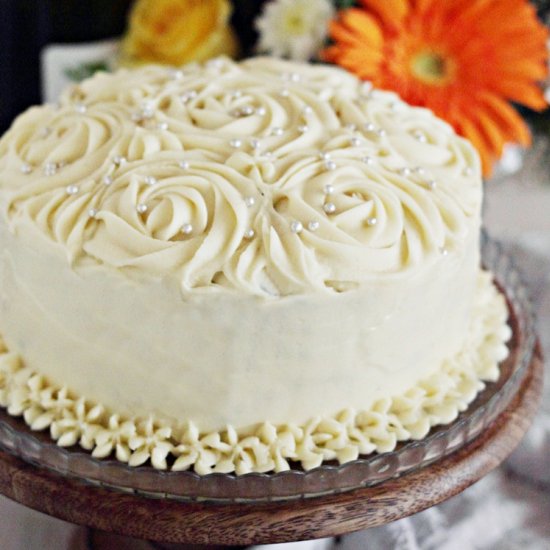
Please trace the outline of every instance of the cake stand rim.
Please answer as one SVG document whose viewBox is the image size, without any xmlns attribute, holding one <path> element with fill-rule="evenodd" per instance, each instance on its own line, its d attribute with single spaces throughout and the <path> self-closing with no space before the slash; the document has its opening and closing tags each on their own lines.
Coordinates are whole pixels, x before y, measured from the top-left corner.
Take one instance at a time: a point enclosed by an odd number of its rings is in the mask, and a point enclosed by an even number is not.
<svg viewBox="0 0 550 550">
<path fill-rule="evenodd" d="M 340 535 L 388 523 L 422 511 L 461 492 L 498 466 L 517 446 L 531 423 L 542 397 L 543 364 L 541 347 L 538 339 L 531 363 L 519 389 L 507 407 L 493 422 L 487 431 L 453 453 L 425 467 L 373 486 L 341 493 L 304 499 L 263 503 L 202 503 L 153 498 L 93 486 L 28 463 L 4 451 L 0 451 L 0 493 L 21 504 L 65 521 L 127 536 L 167 543 L 238 545 L 287 542 Z"/>
</svg>

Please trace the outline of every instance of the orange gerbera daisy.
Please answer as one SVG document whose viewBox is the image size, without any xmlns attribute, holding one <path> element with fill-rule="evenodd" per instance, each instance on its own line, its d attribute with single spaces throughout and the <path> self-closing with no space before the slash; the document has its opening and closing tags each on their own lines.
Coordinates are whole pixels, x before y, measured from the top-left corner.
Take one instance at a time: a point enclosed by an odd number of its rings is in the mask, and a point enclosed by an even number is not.
<svg viewBox="0 0 550 550">
<path fill-rule="evenodd" d="M 547 47 L 548 31 L 538 19 L 534 7 L 526 0 L 359 0 L 361 7 L 342 10 L 330 26 L 330 35 L 334 43 L 324 53 L 324 59 L 337 63 L 380 88 L 397 91 L 408 103 L 427 107 L 454 126 L 460 134 L 470 139 L 481 155 L 485 174 L 489 175 L 493 161 L 500 157 L 505 143 L 518 142 L 526 146 L 530 144 L 531 136 L 526 124 L 509 102 L 515 102 L 536 110 L 543 110 L 547 105 L 538 82 L 544 79 L 547 73 Z"/>
</svg>

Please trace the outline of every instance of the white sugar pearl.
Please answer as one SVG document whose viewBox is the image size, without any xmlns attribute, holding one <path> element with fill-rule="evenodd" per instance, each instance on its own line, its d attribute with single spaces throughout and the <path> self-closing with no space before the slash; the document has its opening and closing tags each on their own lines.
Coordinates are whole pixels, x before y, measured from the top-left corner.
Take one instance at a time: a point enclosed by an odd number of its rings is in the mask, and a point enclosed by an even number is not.
<svg viewBox="0 0 550 550">
<path fill-rule="evenodd" d="M 308 132 L 309 131 L 309 127 L 306 125 L 301 125 L 299 126 L 298 127 L 298 131 L 302 134 L 304 134 Z"/>
<path fill-rule="evenodd" d="M 169 129 L 169 124 L 166 122 L 161 122 L 157 124 L 157 129 L 163 131 L 165 131 Z"/>
<path fill-rule="evenodd" d="M 300 234 L 303 230 L 303 224 L 299 221 L 296 220 L 291 223 L 291 231 L 296 234 Z"/>
<path fill-rule="evenodd" d="M 426 170 L 423 168 L 421 167 L 417 167 L 412 170 L 417 174 L 422 176 L 426 174 Z"/>
<path fill-rule="evenodd" d="M 305 105 L 302 110 L 302 114 L 307 116 L 313 113 L 313 109 L 309 105 Z"/>
<path fill-rule="evenodd" d="M 285 131 L 281 128 L 279 127 L 275 127 L 271 130 L 271 134 L 274 136 L 282 136 L 284 132 Z"/>
<path fill-rule="evenodd" d="M 20 169 L 23 174 L 27 175 L 33 172 L 31 171 L 33 170 L 31 165 L 27 163 L 24 163 L 21 167 Z"/>
<path fill-rule="evenodd" d="M 148 207 L 147 205 L 143 203 L 139 203 L 136 207 L 137 212 L 141 214 L 145 213 L 148 209 Z"/>
<path fill-rule="evenodd" d="M 426 187 L 427 185 L 428 189 L 432 191 L 436 189 L 437 187 L 437 182 L 434 180 L 428 180 L 430 181 L 426 182 Z"/>
<path fill-rule="evenodd" d="M 250 141 L 250 146 L 251 144 L 252 149 L 257 150 L 261 148 L 261 142 L 260 140 L 256 138 L 252 138 Z"/>
<path fill-rule="evenodd" d="M 255 232 L 253 229 L 249 229 L 245 231 L 244 235 L 246 239 L 251 239 L 255 236 Z"/>
<path fill-rule="evenodd" d="M 411 175 L 411 171 L 409 168 L 405 167 L 398 170 L 398 174 L 405 177 L 409 177 Z"/>
<path fill-rule="evenodd" d="M 256 115 L 261 116 L 265 116 L 267 112 L 265 107 L 261 106 L 255 109 L 257 110 L 255 111 Z"/>
<path fill-rule="evenodd" d="M 369 156 L 366 156 L 362 158 L 362 162 L 368 165 L 372 165 L 374 164 L 374 160 L 373 158 Z"/>
<path fill-rule="evenodd" d="M 157 179 L 155 177 L 151 176 L 147 176 L 145 179 L 146 184 L 152 186 L 156 184 L 157 183 Z"/>
<path fill-rule="evenodd" d="M 179 162 L 179 167 L 184 170 L 188 170 L 190 166 L 189 162 L 186 160 L 184 160 Z"/>
<path fill-rule="evenodd" d="M 440 254 L 441 252 L 442 256 L 447 256 L 449 253 L 448 249 L 444 247 L 441 247 L 440 250 Z"/>
<path fill-rule="evenodd" d="M 80 103 L 75 105 L 75 110 L 80 114 L 84 114 L 87 112 L 87 108 L 86 105 Z"/>
<path fill-rule="evenodd" d="M 471 177 L 472 176 L 474 172 L 472 168 L 470 167 L 464 168 L 463 175 L 467 177 Z"/>
<path fill-rule="evenodd" d="M 334 185 L 330 184 L 326 184 L 324 190 L 327 195 L 331 195 L 333 194 L 335 190 Z"/>
<path fill-rule="evenodd" d="M 367 224 L 372 227 L 373 226 L 375 226 L 378 222 L 377 218 L 375 217 L 371 217 L 367 219 Z"/>
<path fill-rule="evenodd" d="M 353 123 L 350 123 L 346 124 L 345 128 L 350 131 L 356 131 L 357 129 L 357 125 Z"/>
<path fill-rule="evenodd" d="M 326 170 L 331 171 L 335 170 L 337 167 L 336 163 L 335 162 L 331 160 L 327 160 L 324 164 Z"/>
<path fill-rule="evenodd" d="M 118 155 L 113 158 L 113 162 L 116 166 L 120 166 L 127 162 L 127 160 L 125 157 Z"/>
<path fill-rule="evenodd" d="M 363 129 L 368 132 L 373 132 L 376 130 L 376 126 L 371 122 L 364 124 Z"/>
<path fill-rule="evenodd" d="M 182 233 L 186 235 L 190 235 L 193 231 L 193 226 L 189 223 L 187 223 L 183 225 L 181 229 Z"/>
<path fill-rule="evenodd" d="M 179 80 L 183 79 L 184 75 L 183 71 L 182 70 L 174 69 L 169 69 L 168 73 L 168 77 L 172 80 Z"/>
<path fill-rule="evenodd" d="M 79 190 L 78 186 L 74 185 L 70 185 L 66 187 L 66 193 L 69 195 L 74 195 L 78 194 Z"/>
<path fill-rule="evenodd" d="M 255 197 L 251 196 L 247 196 L 244 200 L 246 206 L 250 208 L 251 207 L 255 205 L 256 201 Z"/>
<path fill-rule="evenodd" d="M 242 143 L 243 144 L 241 139 L 236 138 L 231 140 L 230 139 L 229 145 L 234 148 L 238 148 L 242 147 Z"/>
<path fill-rule="evenodd" d="M 380 129 L 376 131 L 376 134 L 380 137 L 384 137 L 388 134 L 387 133 L 384 129 Z"/>
<path fill-rule="evenodd" d="M 308 227 L 309 231 L 314 232 L 318 230 L 320 225 L 319 221 L 313 220 L 308 223 Z"/>
<path fill-rule="evenodd" d="M 324 211 L 328 214 L 331 214 L 335 212 L 336 210 L 336 206 L 334 203 L 330 202 L 326 203 L 325 203 L 323 207 Z"/>
<path fill-rule="evenodd" d="M 319 158 L 326 161 L 331 159 L 331 154 L 327 152 L 320 152 L 319 154 Z"/>
<path fill-rule="evenodd" d="M 413 135 L 416 140 L 421 143 L 425 143 L 427 142 L 427 138 L 425 134 L 420 131 L 415 131 Z"/>
<path fill-rule="evenodd" d="M 184 93 L 180 96 L 180 100 L 185 104 L 194 99 L 197 97 L 197 92 L 192 90 Z"/>
<path fill-rule="evenodd" d="M 280 91 L 280 95 L 285 98 L 289 96 L 289 90 L 285 88 Z"/>
<path fill-rule="evenodd" d="M 361 146 L 362 142 L 360 138 L 356 137 L 353 137 L 350 139 L 350 143 L 352 147 L 357 147 Z"/>
<path fill-rule="evenodd" d="M 98 214 L 98 210 L 94 208 L 90 208 L 88 211 L 88 216 L 91 218 L 96 218 Z"/>
<path fill-rule="evenodd" d="M 107 175 L 103 177 L 103 181 L 104 185 L 108 186 L 112 184 L 113 183 L 113 179 L 111 176 Z"/>
</svg>

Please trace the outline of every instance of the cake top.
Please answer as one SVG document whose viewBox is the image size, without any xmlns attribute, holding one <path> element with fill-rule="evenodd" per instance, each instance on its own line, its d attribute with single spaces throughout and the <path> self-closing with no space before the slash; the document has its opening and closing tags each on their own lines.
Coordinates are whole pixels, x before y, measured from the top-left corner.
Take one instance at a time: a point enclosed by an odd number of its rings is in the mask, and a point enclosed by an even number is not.
<svg viewBox="0 0 550 550">
<path fill-rule="evenodd" d="M 66 251 L 68 259 L 76 268 L 98 264 L 134 275 L 153 277 L 176 276 L 184 293 L 229 290 L 276 296 L 313 292 L 337 292 L 352 289 L 373 277 L 403 275 L 451 254 L 479 224 L 481 179 L 479 159 L 472 146 L 427 110 L 408 106 L 394 94 L 375 90 L 339 68 L 288 62 L 267 58 L 255 58 L 236 63 L 224 58 L 171 70 L 155 66 L 98 75 L 66 91 L 58 104 L 34 107 L 19 117 L 0 143 L 0 190 L 2 207 L 14 232 L 20 224 L 29 224 Z"/>
</svg>

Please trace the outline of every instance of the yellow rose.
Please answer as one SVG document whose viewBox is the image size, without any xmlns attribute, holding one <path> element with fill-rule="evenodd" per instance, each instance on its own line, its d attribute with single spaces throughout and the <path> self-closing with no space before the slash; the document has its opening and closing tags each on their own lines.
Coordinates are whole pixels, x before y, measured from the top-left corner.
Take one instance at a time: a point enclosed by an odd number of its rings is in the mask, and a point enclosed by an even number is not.
<svg viewBox="0 0 550 550">
<path fill-rule="evenodd" d="M 122 42 L 122 64 L 148 63 L 146 62 L 179 65 L 192 61 L 202 61 L 220 55 L 236 56 L 237 50 L 237 41 L 229 23 L 231 12 L 231 6 L 228 0 L 138 0 L 131 13 L 127 35 Z"/>
</svg>

